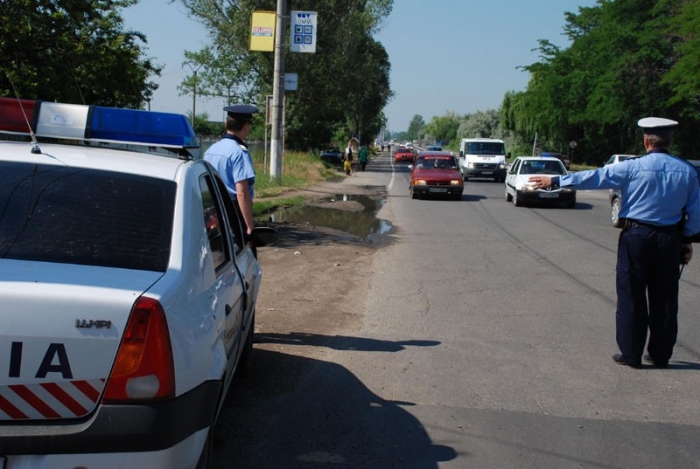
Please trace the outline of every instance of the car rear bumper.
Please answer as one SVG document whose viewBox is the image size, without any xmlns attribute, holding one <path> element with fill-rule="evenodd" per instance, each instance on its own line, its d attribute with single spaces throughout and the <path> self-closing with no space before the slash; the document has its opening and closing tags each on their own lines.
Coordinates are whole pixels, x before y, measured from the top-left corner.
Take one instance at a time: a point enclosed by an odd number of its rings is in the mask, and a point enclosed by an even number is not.
<svg viewBox="0 0 700 469">
<path fill-rule="evenodd" d="M 212 425 L 218 408 L 222 386 L 221 381 L 209 381 L 170 401 L 146 404 L 100 405 L 95 413 L 79 422 L 27 422 L 5 421 L 0 424 L 0 456 L 24 455 L 139 452 L 157 451 L 172 447 L 199 431 Z"/>
<path fill-rule="evenodd" d="M 10 455 L 5 457 L 8 468 L 37 469 L 116 469 L 137 468 L 160 469 L 176 469 L 193 468 L 197 464 L 202 450 L 207 440 L 209 429 L 203 429 L 172 447 L 158 451 L 125 452 L 111 453 L 85 453 L 38 455 Z M 0 458 L 0 468 L 2 463 L 3 458 Z"/>
</svg>

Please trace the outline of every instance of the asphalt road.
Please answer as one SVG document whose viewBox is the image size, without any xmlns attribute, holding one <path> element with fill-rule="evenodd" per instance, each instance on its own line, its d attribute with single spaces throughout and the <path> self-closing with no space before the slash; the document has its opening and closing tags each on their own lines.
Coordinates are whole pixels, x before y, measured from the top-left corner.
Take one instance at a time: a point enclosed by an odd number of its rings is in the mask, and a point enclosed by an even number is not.
<svg viewBox="0 0 700 469">
<path fill-rule="evenodd" d="M 615 256 L 618 231 L 610 226 L 607 191 L 579 192 L 576 209 L 518 207 L 505 201 L 503 183 L 470 179 L 461 200 L 410 200 L 407 165 L 396 166 L 384 155 L 369 166 L 372 184 L 387 187 L 388 199 L 378 215 L 393 223 L 392 242 L 372 256 L 370 285 L 360 329 L 339 335 L 322 360 L 257 351 L 258 366 L 298 378 L 293 391 L 264 397 L 275 402 L 277 424 L 290 426 L 250 436 L 256 449 L 247 461 L 230 461 L 231 467 L 370 468 L 645 468 L 700 468 L 700 317 L 696 314 L 700 289 L 700 247 L 696 246 L 696 260 L 685 268 L 681 282 L 679 340 L 669 368 L 637 370 L 615 364 Z M 249 398 L 248 405 L 260 405 L 263 398 Z M 293 387 L 279 377 L 279 388 Z M 247 421 L 239 425 L 263 428 Z"/>
</svg>

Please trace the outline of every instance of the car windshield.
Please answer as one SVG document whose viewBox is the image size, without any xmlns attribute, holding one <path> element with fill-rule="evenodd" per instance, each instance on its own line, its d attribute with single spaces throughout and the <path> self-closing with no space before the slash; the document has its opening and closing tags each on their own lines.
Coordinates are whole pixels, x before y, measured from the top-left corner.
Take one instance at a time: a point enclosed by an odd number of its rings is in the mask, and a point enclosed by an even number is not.
<svg viewBox="0 0 700 469">
<path fill-rule="evenodd" d="M 143 176 L 96 170 L 47 165 L 11 162 L 0 162 L 0 174 L 4 175 L 0 190 L 0 258 L 100 266 L 165 272 L 169 261 L 176 187 L 175 183 Z"/>
<path fill-rule="evenodd" d="M 424 169 L 457 169 L 456 163 L 454 158 L 429 158 L 425 157 L 423 158 L 419 158 L 417 167 Z"/>
<path fill-rule="evenodd" d="M 505 154 L 504 144 L 499 142 L 469 142 L 467 145 L 467 153 L 474 155 L 501 155 Z"/>
<path fill-rule="evenodd" d="M 520 174 L 547 174 L 562 175 L 566 174 L 565 168 L 563 166 L 558 160 L 538 160 L 534 161 L 524 161 L 520 170 Z"/>
</svg>

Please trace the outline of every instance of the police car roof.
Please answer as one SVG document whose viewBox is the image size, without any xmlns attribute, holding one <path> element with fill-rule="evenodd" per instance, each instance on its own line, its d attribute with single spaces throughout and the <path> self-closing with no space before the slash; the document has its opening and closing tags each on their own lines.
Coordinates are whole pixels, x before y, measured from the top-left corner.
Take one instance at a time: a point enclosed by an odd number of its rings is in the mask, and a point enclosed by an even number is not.
<svg viewBox="0 0 700 469">
<path fill-rule="evenodd" d="M 160 155 L 138 152 L 80 145 L 72 145 L 45 143 L 40 144 L 41 154 L 32 153 L 32 144 L 25 142 L 0 141 L 0 161 L 28 162 L 79 168 L 95 169 L 146 176 L 168 180 L 174 180 L 178 170 L 186 162 L 180 159 L 164 157 Z"/>
</svg>

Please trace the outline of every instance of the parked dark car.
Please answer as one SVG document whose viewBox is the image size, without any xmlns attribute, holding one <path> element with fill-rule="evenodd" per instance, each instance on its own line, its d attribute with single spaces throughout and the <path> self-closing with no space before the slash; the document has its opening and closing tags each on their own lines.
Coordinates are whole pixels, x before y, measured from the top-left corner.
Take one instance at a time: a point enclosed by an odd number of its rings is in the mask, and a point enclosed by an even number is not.
<svg viewBox="0 0 700 469">
<path fill-rule="evenodd" d="M 342 165 L 343 161 L 343 152 L 340 151 L 339 147 L 335 146 L 331 146 L 323 150 L 320 154 L 320 159 L 325 162 L 330 164 L 337 165 Z"/>
</svg>

